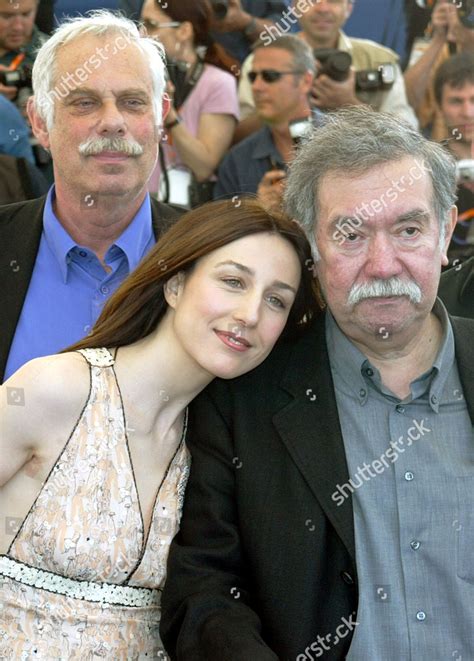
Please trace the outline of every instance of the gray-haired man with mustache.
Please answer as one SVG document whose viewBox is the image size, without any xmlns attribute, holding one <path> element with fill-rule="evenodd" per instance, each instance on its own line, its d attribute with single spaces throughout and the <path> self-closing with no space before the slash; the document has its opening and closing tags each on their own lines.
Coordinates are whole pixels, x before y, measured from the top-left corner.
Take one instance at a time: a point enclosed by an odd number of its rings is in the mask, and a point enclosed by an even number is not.
<svg viewBox="0 0 474 661">
<path fill-rule="evenodd" d="M 229 661 L 344 659 L 351 661 L 417 659 L 474 658 L 474 518 L 474 320 L 450 317 L 437 295 L 441 266 L 447 264 L 446 250 L 456 221 L 454 160 L 441 146 L 430 142 L 401 120 L 360 107 L 337 112 L 301 147 L 290 169 L 285 198 L 290 214 L 305 227 L 314 249 L 316 271 L 326 311 L 298 341 L 282 343 L 258 369 L 231 383 L 215 382 L 192 404 L 193 435 L 188 441 L 193 460 L 180 531 L 172 546 L 163 601 L 162 633 L 166 648 L 176 660 L 225 659 Z M 362 219 L 357 209 L 370 209 Z"/>
<path fill-rule="evenodd" d="M 45 198 L 0 208 L 0 264 L 2 323 L 0 338 L 0 381 L 30 359 L 60 350 L 88 334 L 105 301 L 148 252 L 163 229 L 178 212 L 149 198 L 146 185 L 156 163 L 162 120 L 168 109 L 168 101 L 164 99 L 164 64 L 161 46 L 155 41 L 141 36 L 134 23 L 105 11 L 98 11 L 86 18 L 73 19 L 61 26 L 39 51 L 33 70 L 34 97 L 29 100 L 28 112 L 35 136 L 54 158 L 54 185 Z"/>
</svg>

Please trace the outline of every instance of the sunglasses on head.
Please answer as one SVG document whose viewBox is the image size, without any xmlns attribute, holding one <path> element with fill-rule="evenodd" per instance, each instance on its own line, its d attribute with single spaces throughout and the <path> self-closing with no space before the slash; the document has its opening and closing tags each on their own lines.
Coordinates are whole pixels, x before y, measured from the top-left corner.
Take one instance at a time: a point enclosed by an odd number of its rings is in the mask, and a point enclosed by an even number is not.
<svg viewBox="0 0 474 661">
<path fill-rule="evenodd" d="M 300 70 L 284 71 L 278 71 L 270 69 L 264 69 L 259 71 L 252 71 L 248 72 L 247 76 L 250 83 L 254 83 L 258 76 L 260 75 L 265 83 L 273 83 L 279 80 L 283 75 L 296 74 L 304 73 Z"/>
</svg>

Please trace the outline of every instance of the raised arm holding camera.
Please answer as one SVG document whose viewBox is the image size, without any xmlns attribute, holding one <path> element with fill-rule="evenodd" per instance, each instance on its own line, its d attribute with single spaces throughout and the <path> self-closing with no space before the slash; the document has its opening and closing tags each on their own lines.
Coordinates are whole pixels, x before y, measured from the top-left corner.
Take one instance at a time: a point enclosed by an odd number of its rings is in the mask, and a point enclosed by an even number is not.
<svg viewBox="0 0 474 661">
<path fill-rule="evenodd" d="M 418 115 L 421 128 L 429 132 L 432 138 L 438 141 L 447 138 L 450 134 L 436 103 L 433 84 L 437 69 L 451 54 L 463 52 L 474 52 L 474 3 L 470 0 L 457 0 L 456 5 L 450 0 L 438 0 L 433 11 L 430 24 L 431 38 L 427 43 L 422 54 L 415 61 L 414 52 L 404 75 L 408 99 Z"/>
<path fill-rule="evenodd" d="M 390 112 L 407 121 L 417 128 L 417 119 L 407 101 L 403 77 L 398 61 L 398 55 L 392 50 L 370 40 L 349 37 L 341 30 L 353 10 L 356 0 L 321 0 L 316 3 L 304 4 L 299 0 L 293 0 L 290 12 L 297 17 L 301 30 L 297 35 L 310 46 L 318 63 L 318 69 L 312 92 L 312 105 L 321 110 L 333 110 L 348 105 L 366 104 L 378 111 Z M 254 113 L 255 107 L 249 87 L 246 81 L 246 74 L 252 67 L 251 55 L 244 64 L 239 85 L 239 98 L 242 119 L 246 120 Z M 261 38 L 268 47 L 285 29 L 283 20 L 279 27 L 261 32 Z M 245 133 L 241 125 L 238 132 Z"/>
</svg>

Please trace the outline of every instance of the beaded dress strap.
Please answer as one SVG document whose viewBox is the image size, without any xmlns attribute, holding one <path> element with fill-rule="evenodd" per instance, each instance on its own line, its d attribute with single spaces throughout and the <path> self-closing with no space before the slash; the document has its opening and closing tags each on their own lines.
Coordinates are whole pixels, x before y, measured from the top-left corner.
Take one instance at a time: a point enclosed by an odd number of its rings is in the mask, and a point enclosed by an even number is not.
<svg viewBox="0 0 474 661">
<path fill-rule="evenodd" d="M 89 348 L 85 349 L 81 349 L 77 350 L 85 359 L 90 365 L 98 367 L 110 367 L 114 365 L 115 361 L 113 356 L 110 351 L 106 348 Z"/>
</svg>

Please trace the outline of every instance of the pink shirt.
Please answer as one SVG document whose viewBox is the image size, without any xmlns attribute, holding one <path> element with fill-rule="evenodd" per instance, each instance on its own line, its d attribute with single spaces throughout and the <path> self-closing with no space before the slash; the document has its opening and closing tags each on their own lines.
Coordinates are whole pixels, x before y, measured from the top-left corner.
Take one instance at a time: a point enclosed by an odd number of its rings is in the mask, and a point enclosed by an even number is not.
<svg viewBox="0 0 474 661">
<path fill-rule="evenodd" d="M 237 82 L 233 75 L 212 65 L 206 64 L 203 72 L 197 83 L 179 110 L 180 115 L 185 126 L 190 134 L 197 137 L 200 117 L 203 113 L 226 114 L 232 115 L 238 122 L 239 116 L 239 108 L 237 92 Z M 185 170 L 189 169 L 183 164 L 175 147 L 168 140 L 167 142 L 162 141 L 159 148 L 163 150 L 165 157 L 165 161 L 168 167 L 180 167 Z M 159 161 L 148 183 L 148 191 L 157 193 L 161 170 Z"/>
</svg>

